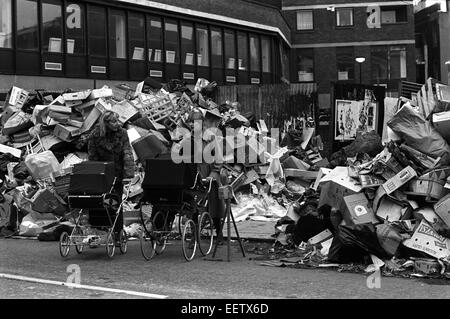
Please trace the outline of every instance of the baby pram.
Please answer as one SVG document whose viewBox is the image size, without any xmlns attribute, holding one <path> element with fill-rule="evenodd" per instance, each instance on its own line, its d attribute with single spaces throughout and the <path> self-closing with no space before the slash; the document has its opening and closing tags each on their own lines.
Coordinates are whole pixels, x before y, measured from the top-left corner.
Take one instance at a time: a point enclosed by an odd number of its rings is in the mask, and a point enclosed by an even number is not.
<svg viewBox="0 0 450 319">
<path fill-rule="evenodd" d="M 204 257 L 212 251 L 214 223 L 207 209 L 207 199 L 213 180 L 202 180 L 197 172 L 196 164 L 174 163 L 169 156 L 147 160 L 144 180 L 142 184 L 144 195 L 140 206 L 142 223 L 144 230 L 140 239 L 141 251 L 146 260 L 152 259 L 155 254 L 161 254 L 164 250 L 169 239 L 181 238 L 183 256 L 188 262 L 195 257 L 197 246 Z M 178 227 L 173 226 L 178 215 Z"/>
<path fill-rule="evenodd" d="M 114 176 L 114 166 L 112 163 L 98 162 L 85 162 L 74 166 L 74 172 L 71 177 L 71 184 L 68 197 L 68 203 L 71 210 L 75 209 L 79 209 L 76 219 L 76 225 L 70 233 L 64 231 L 61 235 L 59 245 L 60 253 L 62 257 L 67 257 L 70 251 L 70 247 L 74 246 L 78 254 L 82 253 L 85 247 L 95 248 L 105 245 L 108 257 L 112 258 L 114 256 L 116 244 L 114 229 L 120 215 L 120 211 L 124 203 L 128 198 L 131 183 L 126 187 L 126 195 L 122 200 L 114 190 L 114 186 L 117 180 Z M 119 233 L 118 239 L 120 252 L 125 255 L 127 249 L 127 237 L 123 228 Z M 85 214 L 88 209 L 88 225 L 82 225 L 82 221 Z M 98 176 L 95 174 L 98 170 Z"/>
</svg>

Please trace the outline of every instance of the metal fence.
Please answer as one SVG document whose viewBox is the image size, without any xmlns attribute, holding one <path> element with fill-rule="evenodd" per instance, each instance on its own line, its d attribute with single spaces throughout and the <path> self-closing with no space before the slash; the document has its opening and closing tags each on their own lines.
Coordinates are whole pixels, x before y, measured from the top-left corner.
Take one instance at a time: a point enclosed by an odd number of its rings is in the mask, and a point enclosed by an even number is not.
<svg viewBox="0 0 450 319">
<path fill-rule="evenodd" d="M 315 107 L 317 103 L 317 85 L 314 83 L 302 83 L 298 84 L 276 84 L 255 86 L 253 85 L 219 86 L 217 101 L 220 105 L 228 101 L 233 102 L 238 101 L 241 106 L 240 113 L 250 112 L 254 113 L 257 119 L 263 119 L 269 128 L 275 127 L 282 128 L 285 121 L 293 117 L 297 117 L 306 114 L 311 117 L 315 118 Z"/>
</svg>

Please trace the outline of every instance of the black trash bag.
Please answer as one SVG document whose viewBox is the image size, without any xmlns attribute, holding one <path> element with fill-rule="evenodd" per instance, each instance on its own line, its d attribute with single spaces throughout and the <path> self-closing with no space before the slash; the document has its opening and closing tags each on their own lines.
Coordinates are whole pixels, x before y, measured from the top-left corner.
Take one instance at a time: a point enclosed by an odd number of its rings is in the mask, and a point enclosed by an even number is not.
<svg viewBox="0 0 450 319">
<path fill-rule="evenodd" d="M 293 148 L 300 145 L 303 141 L 302 134 L 302 130 L 289 130 L 286 134 L 282 141 L 280 146 L 282 147 L 286 146 L 290 148 Z"/>
<path fill-rule="evenodd" d="M 11 163 L 12 162 L 19 162 L 19 159 L 12 155 L 8 153 L 3 153 L 5 154 L 0 154 L 0 178 L 3 179 L 8 173 L 7 168 L 7 164 Z"/>
<path fill-rule="evenodd" d="M 254 128 L 254 129 L 258 130 L 256 116 L 253 112 L 246 112 L 241 114 L 249 121 L 250 125 L 250 127 Z"/>
<path fill-rule="evenodd" d="M 203 88 L 202 88 L 200 92 L 204 97 L 212 99 L 215 99 L 217 92 L 218 88 L 217 86 L 217 82 L 214 81 L 210 83 Z"/>
<path fill-rule="evenodd" d="M 348 226 L 339 226 L 337 233 L 335 235 L 328 254 L 328 261 L 338 263 L 364 263 L 366 257 L 372 254 L 382 259 L 385 258 L 389 258 L 388 254 L 383 249 L 378 240 L 376 229 L 373 224 L 358 224 L 360 225 Z"/>
<path fill-rule="evenodd" d="M 149 90 L 153 91 L 154 90 L 159 91 L 163 86 L 161 83 L 155 80 L 150 77 L 147 77 L 144 81 L 144 86 L 143 91 L 147 93 L 148 93 Z"/>
<path fill-rule="evenodd" d="M 20 162 L 13 168 L 13 174 L 14 178 L 20 180 L 24 180 L 29 176 L 30 176 L 27 166 L 26 166 L 24 161 Z"/>
<path fill-rule="evenodd" d="M 307 242 L 311 238 L 325 230 L 328 229 L 331 231 L 333 230 L 333 225 L 329 219 L 322 219 L 312 215 L 307 215 L 301 217 L 297 222 L 295 228 L 293 238 L 294 244 L 298 245 L 302 242 Z"/>
<path fill-rule="evenodd" d="M 188 94 L 190 97 L 193 93 L 187 88 L 186 83 L 187 82 L 177 79 L 172 79 L 168 81 L 168 82 L 164 87 L 165 90 L 170 93 L 176 93 L 174 92 L 184 93 Z"/>
</svg>

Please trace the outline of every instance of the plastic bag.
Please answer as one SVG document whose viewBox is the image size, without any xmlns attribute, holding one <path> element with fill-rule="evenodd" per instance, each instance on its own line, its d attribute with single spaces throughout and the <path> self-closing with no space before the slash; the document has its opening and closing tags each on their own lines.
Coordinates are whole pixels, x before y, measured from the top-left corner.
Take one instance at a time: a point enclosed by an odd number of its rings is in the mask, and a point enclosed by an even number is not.
<svg viewBox="0 0 450 319">
<path fill-rule="evenodd" d="M 450 147 L 441 135 L 432 127 L 431 123 L 426 120 L 409 105 L 405 104 L 393 117 L 387 124 L 395 133 L 405 140 L 407 145 L 419 151 L 435 158 L 441 157 L 440 164 L 445 165 L 450 163 Z"/>
<path fill-rule="evenodd" d="M 372 224 L 360 224 L 353 226 L 339 226 L 329 251 L 328 257 L 328 261 L 332 262 L 341 263 L 364 262 L 364 258 L 369 256 L 372 254 L 380 258 L 388 258 L 387 254 L 379 243 L 375 226 Z"/>
<path fill-rule="evenodd" d="M 288 152 L 288 148 L 284 147 L 280 149 L 273 155 L 265 151 L 265 155 L 269 163 L 269 167 L 265 176 L 265 178 L 269 185 L 272 186 L 274 185 L 276 180 L 284 178 L 284 173 L 281 164 L 280 159 L 284 154 Z"/>
<path fill-rule="evenodd" d="M 53 175 L 61 170 L 60 165 L 57 159 L 52 151 L 43 151 L 45 152 L 33 154 L 28 155 L 25 159 L 25 163 L 30 173 L 34 179 L 43 179 L 54 176 Z"/>
</svg>

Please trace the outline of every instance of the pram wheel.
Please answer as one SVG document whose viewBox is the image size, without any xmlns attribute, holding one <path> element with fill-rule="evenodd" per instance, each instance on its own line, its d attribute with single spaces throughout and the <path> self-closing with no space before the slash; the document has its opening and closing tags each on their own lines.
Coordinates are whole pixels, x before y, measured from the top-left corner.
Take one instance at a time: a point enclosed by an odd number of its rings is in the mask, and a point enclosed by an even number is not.
<svg viewBox="0 0 450 319">
<path fill-rule="evenodd" d="M 74 236 L 73 241 L 75 245 L 76 252 L 79 254 L 81 254 L 83 250 L 84 246 L 82 242 L 83 238 L 83 232 L 81 228 L 80 227 L 76 227 L 73 233 Z"/>
<path fill-rule="evenodd" d="M 155 253 L 156 243 L 150 234 L 149 234 L 144 230 L 140 237 L 140 244 L 141 252 L 144 258 L 148 261 L 150 260 L 154 257 Z"/>
<path fill-rule="evenodd" d="M 111 231 L 110 233 L 108 233 L 106 241 L 106 249 L 108 257 L 112 258 L 114 256 L 115 248 L 115 244 L 114 235 Z"/>
<path fill-rule="evenodd" d="M 127 252 L 127 236 L 124 230 L 122 229 L 120 232 L 119 236 L 119 240 L 120 246 L 119 245 L 120 251 L 123 255 L 124 254 Z"/>
<path fill-rule="evenodd" d="M 59 247 L 61 256 L 63 257 L 67 257 L 70 251 L 70 238 L 68 233 L 67 232 L 63 232 L 60 237 Z"/>
<path fill-rule="evenodd" d="M 196 227 L 194 222 L 192 219 L 188 219 L 186 223 L 183 230 L 182 239 L 182 244 L 183 254 L 186 260 L 190 261 L 194 258 L 196 250 L 197 244 L 197 240 Z"/>
<path fill-rule="evenodd" d="M 155 244 L 155 253 L 158 255 L 162 254 L 166 247 L 167 238 L 165 234 L 166 231 L 168 231 L 167 222 L 168 212 L 159 211 L 154 215 L 153 220 L 153 225 L 152 223 L 153 228 L 156 232 L 155 240 L 154 238 Z"/>
<path fill-rule="evenodd" d="M 198 227 L 198 243 L 200 252 L 203 256 L 207 256 L 211 252 L 213 244 L 213 232 L 214 226 L 212 218 L 208 212 L 205 212 L 200 215 Z"/>
</svg>

